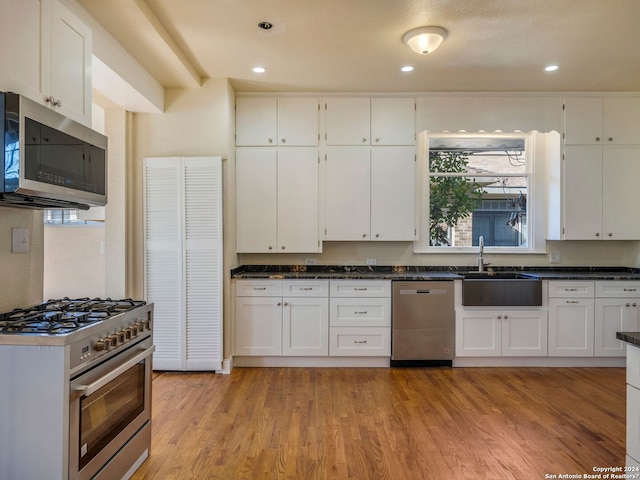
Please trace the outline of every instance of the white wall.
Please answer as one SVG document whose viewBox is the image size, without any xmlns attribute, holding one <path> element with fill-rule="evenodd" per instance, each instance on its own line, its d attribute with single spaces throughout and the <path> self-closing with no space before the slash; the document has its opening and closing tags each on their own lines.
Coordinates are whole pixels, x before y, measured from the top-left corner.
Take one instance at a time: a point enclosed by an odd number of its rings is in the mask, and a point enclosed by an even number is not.
<svg viewBox="0 0 640 480">
<path fill-rule="evenodd" d="M 104 225 L 90 226 L 67 226 L 47 225 L 44 229 L 44 299 L 59 298 L 67 296 L 71 298 L 93 297 L 104 297 L 105 291 L 105 260 L 104 255 L 105 241 Z"/>
<path fill-rule="evenodd" d="M 15 208 L 0 207 L 0 264 L 3 268 L 0 276 L 0 312 L 41 302 L 43 295 L 43 217 L 42 212 Z M 11 253 L 13 227 L 25 228 L 29 231 L 30 247 L 30 253 Z"/>
</svg>

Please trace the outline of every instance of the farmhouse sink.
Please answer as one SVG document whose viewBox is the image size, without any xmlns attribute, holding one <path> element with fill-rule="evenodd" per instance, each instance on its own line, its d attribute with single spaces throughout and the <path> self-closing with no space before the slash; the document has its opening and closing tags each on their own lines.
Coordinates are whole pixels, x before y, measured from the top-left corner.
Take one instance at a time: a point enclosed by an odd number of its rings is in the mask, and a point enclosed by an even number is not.
<svg viewBox="0 0 640 480">
<path fill-rule="evenodd" d="M 463 297 L 462 302 L 464 306 L 518 307 L 523 306 L 542 306 L 542 280 L 513 272 L 469 272 L 463 274 Z"/>
</svg>

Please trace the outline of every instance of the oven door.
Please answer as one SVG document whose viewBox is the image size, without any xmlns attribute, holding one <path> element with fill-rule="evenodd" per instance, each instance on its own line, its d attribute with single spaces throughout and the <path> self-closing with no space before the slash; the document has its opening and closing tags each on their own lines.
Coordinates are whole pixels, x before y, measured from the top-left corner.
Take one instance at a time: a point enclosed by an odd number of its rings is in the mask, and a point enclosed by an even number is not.
<svg viewBox="0 0 640 480">
<path fill-rule="evenodd" d="M 80 480 L 107 477 L 120 478 L 131 469 L 134 463 L 143 461 L 148 454 L 150 434 L 151 400 L 151 356 L 155 348 L 150 336 L 104 362 L 72 379 L 70 389 L 69 480 Z"/>
</svg>

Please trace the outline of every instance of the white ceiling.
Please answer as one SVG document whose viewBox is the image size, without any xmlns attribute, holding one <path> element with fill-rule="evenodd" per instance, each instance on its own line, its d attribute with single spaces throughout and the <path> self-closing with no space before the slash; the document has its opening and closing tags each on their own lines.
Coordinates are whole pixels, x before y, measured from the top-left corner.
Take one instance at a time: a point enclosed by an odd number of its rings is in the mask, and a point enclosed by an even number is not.
<svg viewBox="0 0 640 480">
<path fill-rule="evenodd" d="M 640 91 L 640 0 L 107 0 L 77 0 L 101 24 L 165 87 L 197 87 L 207 78 L 227 77 L 238 91 L 379 92 L 469 91 Z M 415 54 L 402 43 L 402 34 L 413 28 L 432 25 L 444 27 L 450 34 L 437 51 L 426 56 Z M 261 21 L 269 21 L 275 26 L 267 33 L 256 26 Z M 255 65 L 265 66 L 267 72 L 258 76 L 250 70 Z M 544 66 L 558 63 L 559 71 L 546 74 Z M 399 71 L 402 65 L 413 65 L 416 69 L 409 74 Z"/>
</svg>

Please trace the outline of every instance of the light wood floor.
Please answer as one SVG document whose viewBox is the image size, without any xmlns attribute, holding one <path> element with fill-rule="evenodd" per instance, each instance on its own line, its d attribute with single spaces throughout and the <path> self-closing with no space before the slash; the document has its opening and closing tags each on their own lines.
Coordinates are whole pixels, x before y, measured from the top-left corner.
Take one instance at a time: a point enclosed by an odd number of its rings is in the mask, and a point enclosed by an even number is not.
<svg viewBox="0 0 640 480">
<path fill-rule="evenodd" d="M 546 479 L 545 475 L 593 473 L 593 467 L 624 466 L 625 450 L 625 370 L 620 368 L 575 368 L 333 369 L 235 368 L 231 375 L 192 373 L 155 373 L 153 383 L 152 452 L 132 479 L 198 479 L 250 479 L 369 479 L 373 480 Z"/>
</svg>

